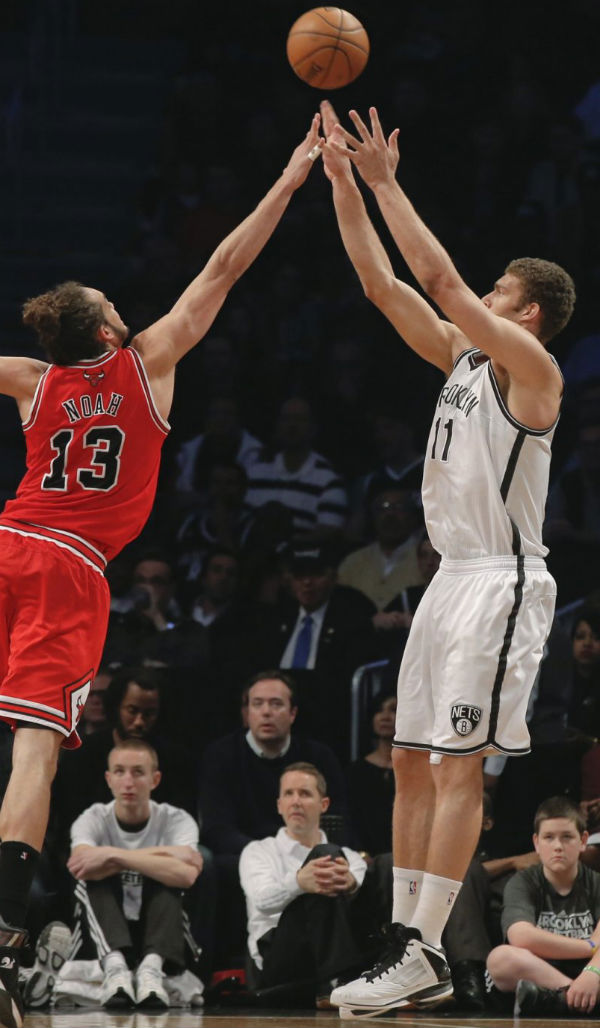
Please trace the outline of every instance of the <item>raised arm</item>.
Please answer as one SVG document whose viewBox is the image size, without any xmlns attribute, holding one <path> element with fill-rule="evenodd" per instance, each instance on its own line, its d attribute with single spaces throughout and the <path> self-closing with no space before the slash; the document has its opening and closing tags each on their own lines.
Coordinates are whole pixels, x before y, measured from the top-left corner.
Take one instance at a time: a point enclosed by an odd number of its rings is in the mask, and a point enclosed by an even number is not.
<svg viewBox="0 0 600 1028">
<path fill-rule="evenodd" d="M 30 358 L 14 356 L 0 357 L 0 393 L 13 397 L 17 402 L 20 414 L 23 420 L 27 417 L 37 386 L 42 375 L 48 366 L 45 362 Z"/>
<path fill-rule="evenodd" d="M 294 192 L 306 180 L 313 163 L 309 155 L 317 143 L 320 117 L 316 114 L 306 137 L 296 148 L 282 174 L 251 214 L 221 242 L 202 271 L 185 290 L 170 312 L 136 337 L 132 343 L 141 355 L 151 381 L 169 376 L 177 363 L 205 334 L 212 324 L 231 288 L 259 254 L 275 229 L 285 211 Z"/>
<path fill-rule="evenodd" d="M 373 190 L 380 209 L 398 247 L 414 275 L 426 292 L 470 341 L 505 369 L 515 382 L 536 391 L 547 390 L 556 416 L 562 385 L 559 373 L 544 348 L 530 331 L 505 317 L 498 317 L 463 281 L 445 249 L 423 222 L 397 182 L 395 175 L 399 157 L 397 128 L 386 140 L 375 108 L 370 108 L 371 126 L 370 132 L 355 110 L 350 115 L 360 139 L 341 129 L 342 140 L 349 148 L 349 156 L 364 180 Z M 535 316 L 538 305 L 533 303 L 530 315 Z M 333 146 L 341 153 L 340 145 L 333 142 Z"/>
<path fill-rule="evenodd" d="M 365 294 L 382 312 L 412 349 L 448 374 L 452 366 L 452 341 L 453 327 L 440 320 L 427 302 L 410 286 L 396 278 L 390 261 L 369 217 L 361 194 L 355 181 L 347 154 L 342 153 L 344 146 L 340 130 L 335 128 L 337 118 L 330 103 L 326 100 L 320 105 L 327 142 L 323 149 L 325 172 L 332 183 L 334 204 L 342 241 L 358 275 Z"/>
</svg>

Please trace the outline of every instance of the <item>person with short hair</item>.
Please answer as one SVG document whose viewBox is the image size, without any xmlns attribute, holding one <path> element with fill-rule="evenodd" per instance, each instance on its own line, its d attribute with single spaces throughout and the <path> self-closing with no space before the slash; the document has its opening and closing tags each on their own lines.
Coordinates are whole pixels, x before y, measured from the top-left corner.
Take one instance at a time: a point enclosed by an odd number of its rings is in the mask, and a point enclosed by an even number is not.
<svg viewBox="0 0 600 1028">
<path fill-rule="evenodd" d="M 324 1005 L 321 993 L 329 993 L 325 983 L 360 966 L 370 951 L 365 937 L 376 920 L 367 914 L 371 903 L 359 902 L 359 894 L 365 878 L 366 863 L 359 854 L 345 847 L 330 844 L 320 826 L 321 817 L 329 807 L 326 782 L 319 769 L 309 762 L 295 762 L 286 767 L 280 777 L 277 810 L 285 825 L 274 835 L 251 842 L 243 850 L 240 859 L 240 878 L 246 899 L 248 919 L 248 949 L 251 960 L 250 975 L 258 989 L 298 982 L 311 983 L 319 1005 Z"/>
<path fill-rule="evenodd" d="M 560 1017 L 590 1013 L 596 1008 L 600 994 L 600 961 L 595 957 L 600 943 L 600 875 L 581 863 L 580 857 L 586 847 L 588 835 L 581 809 L 566 796 L 556 796 L 542 802 L 535 815 L 533 841 L 541 863 L 518 872 L 507 884 L 504 893 L 502 928 L 508 942 L 492 950 L 487 959 L 488 972 L 499 992 L 516 992 L 515 1015 Z"/>
<path fill-rule="evenodd" d="M 409 347 L 444 374 L 427 443 L 422 486 L 423 507 L 429 539 L 442 560 L 415 613 L 398 677 L 398 712 L 394 751 L 396 794 L 394 820 L 394 928 L 397 946 L 388 949 L 376 975 L 368 972 L 332 994 L 332 1001 L 349 1013 L 384 1013 L 414 1003 L 437 1002 L 452 995 L 452 981 L 440 940 L 481 832 L 482 758 L 488 749 L 514 755 L 528 752 L 530 743 L 525 714 L 554 613 L 556 584 L 546 568 L 542 529 L 553 438 L 561 407 L 564 380 L 546 345 L 569 321 L 575 302 L 574 282 L 564 269 L 544 259 L 522 258 L 510 262 L 487 295 L 480 299 L 464 282 L 445 249 L 419 217 L 395 176 L 399 159 L 397 129 L 386 139 L 375 107 L 371 107 L 369 128 L 354 110 L 350 114 L 357 136 L 343 129 L 328 101 L 321 105 L 327 141 L 322 148 L 342 240 L 368 298 L 383 312 Z M 443 320 L 417 290 L 395 276 L 391 262 L 370 220 L 353 173 L 353 167 L 371 190 L 403 258 L 426 294 L 448 320 Z"/>
<path fill-rule="evenodd" d="M 157 753 L 148 741 L 141 738 L 129 738 L 117 743 L 108 756 L 108 768 L 104 775 L 114 800 L 106 804 L 95 803 L 82 813 L 71 827 L 71 853 L 66 866 L 75 879 L 75 937 L 80 943 L 73 947 L 73 955 L 86 951 L 100 961 L 104 974 L 101 1002 L 105 1008 L 136 1007 L 163 1009 L 170 1005 L 163 981 L 163 965 L 171 972 L 181 972 L 186 965 L 186 943 L 195 962 L 199 958 L 182 905 L 182 891 L 191 888 L 202 869 L 202 857 L 198 850 L 198 826 L 187 812 L 167 804 L 156 804 L 150 795 L 161 779 Z"/>
<path fill-rule="evenodd" d="M 15 729 L 11 777 L 0 812 L 0 1025 L 20 1028 L 23 1019 L 18 984 L 18 957 L 24 941 L 27 903 L 48 823 L 51 787 L 61 746 L 78 746 L 77 723 L 101 659 L 109 612 L 110 595 L 104 572 L 108 562 L 142 531 L 155 497 L 162 445 L 168 433 L 176 365 L 209 330 L 233 285 L 261 252 L 283 215 L 293 195 L 310 173 L 320 117 L 318 113 L 279 177 L 253 212 L 224 239 L 169 312 L 125 344 L 130 330 L 103 291 L 71 280 L 25 302 L 23 322 L 34 330 L 48 360 L 19 356 L 0 356 L 0 392 L 15 399 L 27 443 L 27 469 L 14 499 L 8 501 L 0 518 L 1 563 L 0 717 Z"/>
</svg>

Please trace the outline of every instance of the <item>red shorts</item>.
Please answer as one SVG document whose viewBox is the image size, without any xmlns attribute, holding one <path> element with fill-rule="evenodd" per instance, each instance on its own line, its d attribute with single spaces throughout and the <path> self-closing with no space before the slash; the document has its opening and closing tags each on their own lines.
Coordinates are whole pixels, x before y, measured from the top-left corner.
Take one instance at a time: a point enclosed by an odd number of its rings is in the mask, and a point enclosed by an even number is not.
<svg viewBox="0 0 600 1028">
<path fill-rule="evenodd" d="M 103 574 L 78 557 L 49 542 L 3 530 L 0 535 L 0 718 L 15 727 L 18 722 L 54 729 L 66 737 L 63 746 L 73 749 L 81 744 L 76 727 L 101 658 L 105 639 L 111 595 Z"/>
</svg>

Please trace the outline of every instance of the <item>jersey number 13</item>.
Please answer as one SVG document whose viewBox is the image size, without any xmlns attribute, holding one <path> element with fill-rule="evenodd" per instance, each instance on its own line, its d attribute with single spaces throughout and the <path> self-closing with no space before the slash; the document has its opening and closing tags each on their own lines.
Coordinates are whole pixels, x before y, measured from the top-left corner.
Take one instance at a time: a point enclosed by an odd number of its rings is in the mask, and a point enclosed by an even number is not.
<svg viewBox="0 0 600 1028">
<path fill-rule="evenodd" d="M 69 462 L 69 450 L 74 434 L 73 429 L 64 429 L 56 433 L 50 440 L 51 446 L 56 455 L 52 459 L 48 473 L 43 477 L 41 487 L 45 490 L 67 491 L 70 475 L 75 472 L 76 480 L 85 490 L 107 491 L 113 488 L 118 480 L 120 468 L 120 458 L 125 439 L 125 433 L 117 425 L 91 428 L 83 436 L 83 446 L 91 450 L 89 466 L 70 470 L 68 466 Z"/>
</svg>

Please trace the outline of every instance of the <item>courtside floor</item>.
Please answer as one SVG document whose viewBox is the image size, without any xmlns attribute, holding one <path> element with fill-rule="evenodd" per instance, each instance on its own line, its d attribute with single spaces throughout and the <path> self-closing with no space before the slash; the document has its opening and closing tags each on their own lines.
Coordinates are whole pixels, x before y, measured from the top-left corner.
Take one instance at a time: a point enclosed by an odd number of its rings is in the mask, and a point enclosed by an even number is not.
<svg viewBox="0 0 600 1028">
<path fill-rule="evenodd" d="M 156 1014 L 134 1012 L 119 1014 L 102 1011 L 77 1010 L 66 1012 L 30 1011 L 25 1018 L 25 1028 L 337 1028 L 357 1028 L 361 1024 L 373 1028 L 377 1025 L 394 1025 L 400 1028 L 499 1028 L 539 1028 L 543 1025 L 555 1028 L 598 1028 L 598 1019 L 552 1020 L 546 1018 L 537 1020 L 488 1017 L 477 1015 L 470 1018 L 458 1017 L 449 1012 L 445 1015 L 407 1012 L 392 1019 L 379 1018 L 370 1020 L 340 1019 L 336 1012 L 322 1011 L 227 1010 L 209 1009 L 205 1012 L 175 1011 Z"/>
</svg>

